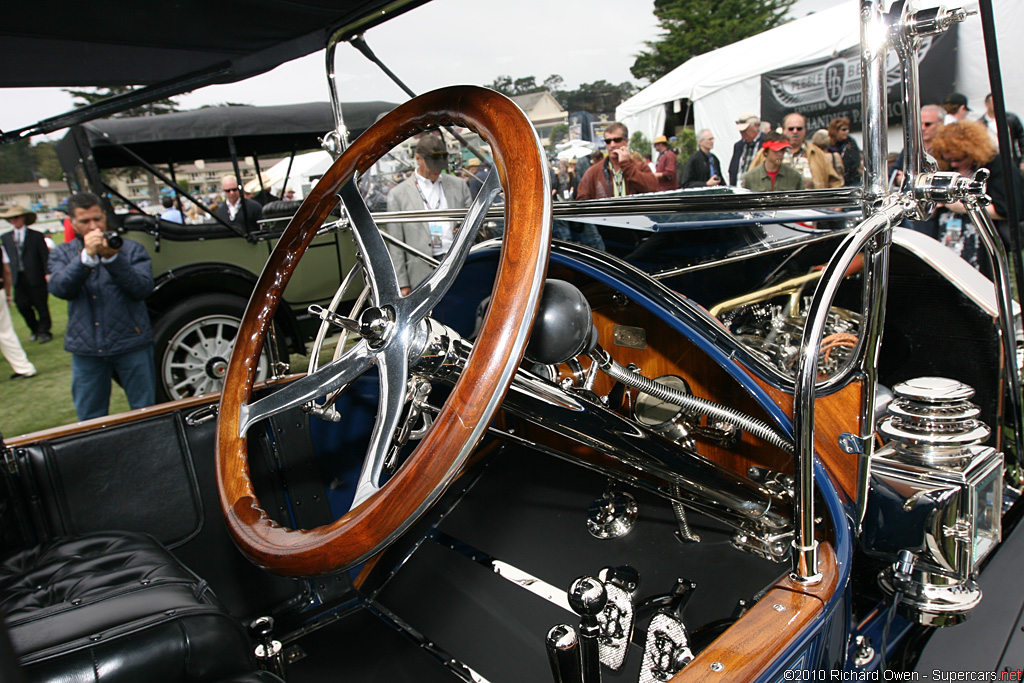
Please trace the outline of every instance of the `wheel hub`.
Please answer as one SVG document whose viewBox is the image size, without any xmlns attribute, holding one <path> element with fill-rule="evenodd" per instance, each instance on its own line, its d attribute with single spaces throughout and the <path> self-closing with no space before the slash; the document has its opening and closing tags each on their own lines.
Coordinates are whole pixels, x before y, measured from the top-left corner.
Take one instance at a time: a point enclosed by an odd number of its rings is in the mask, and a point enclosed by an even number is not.
<svg viewBox="0 0 1024 683">
<path fill-rule="evenodd" d="M 227 359 L 220 357 L 215 357 L 208 360 L 205 367 L 206 374 L 210 377 L 217 380 L 223 380 L 227 373 L 228 365 Z"/>
</svg>

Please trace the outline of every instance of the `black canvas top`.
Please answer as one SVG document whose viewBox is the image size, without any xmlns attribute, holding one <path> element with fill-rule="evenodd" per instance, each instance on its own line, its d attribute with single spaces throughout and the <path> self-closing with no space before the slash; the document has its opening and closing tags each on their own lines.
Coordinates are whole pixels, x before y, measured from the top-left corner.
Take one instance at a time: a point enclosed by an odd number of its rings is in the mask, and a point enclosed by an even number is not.
<svg viewBox="0 0 1024 683">
<path fill-rule="evenodd" d="M 126 147 L 147 161 L 156 164 L 204 159 L 226 158 L 230 156 L 227 138 L 232 136 L 238 156 L 277 154 L 321 148 L 318 138 L 334 128 L 330 104 L 323 102 L 273 106 L 224 106 L 153 116 L 97 120 L 82 124 L 79 128 L 85 133 L 85 143 L 92 151 L 100 168 L 131 165 L 136 163 L 119 148 Z M 397 105 L 388 102 L 363 102 L 341 103 L 344 119 L 352 140 L 385 113 Z M 76 137 L 70 132 L 58 145 L 58 153 Z"/>
<path fill-rule="evenodd" d="M 167 3 L 139 2 L 135 0 L 105 0 L 99 3 L 63 0 L 5 2 L 0 30 L 0 87 L 150 85 L 202 74 L 179 93 L 205 84 L 234 82 L 262 73 L 283 63 L 322 49 L 332 32 L 344 28 L 350 36 L 425 2 L 421 0 L 248 0 L 241 2 L 209 2 L 205 0 L 177 0 Z"/>
</svg>

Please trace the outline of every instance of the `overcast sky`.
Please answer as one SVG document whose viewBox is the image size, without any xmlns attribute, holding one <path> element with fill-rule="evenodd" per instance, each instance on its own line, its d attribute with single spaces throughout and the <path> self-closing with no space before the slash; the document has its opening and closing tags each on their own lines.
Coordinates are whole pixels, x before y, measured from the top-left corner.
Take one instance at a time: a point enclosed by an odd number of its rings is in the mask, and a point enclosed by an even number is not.
<svg viewBox="0 0 1024 683">
<path fill-rule="evenodd" d="M 539 82 L 554 73 L 563 76 L 566 89 L 602 79 L 615 83 L 634 80 L 628 70 L 646 40 L 656 39 L 658 32 L 651 0 L 518 0 L 515 4 L 493 0 L 434 0 L 366 33 L 366 40 L 375 53 L 414 91 L 423 92 L 446 85 L 466 83 L 487 85 L 502 73 L 516 77 L 535 76 Z M 328 100 L 323 52 L 282 65 L 271 72 L 237 84 L 207 87 L 177 99 L 183 109 L 227 102 L 266 105 Z M 400 102 L 407 98 L 371 63 L 349 45 L 338 48 L 336 66 L 342 101 L 381 100 Z M 0 111 L 0 130 L 13 130 L 72 109 L 72 98 L 56 88 L 3 89 Z M 839 4 L 845 0 L 798 0 L 791 13 L 794 18 Z M 437 38 L 427 41 L 425 27 Z M 64 132 L 49 137 L 58 140 Z"/>
</svg>

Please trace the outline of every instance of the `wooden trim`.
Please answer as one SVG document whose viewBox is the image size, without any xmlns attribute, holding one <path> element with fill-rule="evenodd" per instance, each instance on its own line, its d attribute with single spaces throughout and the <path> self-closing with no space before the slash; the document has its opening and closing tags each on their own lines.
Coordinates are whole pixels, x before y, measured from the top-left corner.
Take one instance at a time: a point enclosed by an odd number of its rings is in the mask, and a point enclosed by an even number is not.
<svg viewBox="0 0 1024 683">
<path fill-rule="evenodd" d="M 839 436 L 844 433 L 860 434 L 864 384 L 863 378 L 858 378 L 832 394 L 816 398 L 814 412 L 815 450 L 836 486 L 852 501 L 857 501 L 858 455 L 845 453 L 838 445 Z M 789 417 L 793 418 L 793 396 L 769 385 L 745 368 L 757 383 Z"/>
<path fill-rule="evenodd" d="M 787 577 L 781 580 L 741 618 L 671 679 L 673 683 L 693 683 L 705 681 L 752 681 L 767 672 L 777 661 L 778 655 L 789 647 L 824 614 L 824 606 L 835 591 L 838 583 L 838 571 L 835 554 L 830 544 L 822 542 L 818 558 L 823 580 L 812 586 L 802 586 Z M 718 672 L 711 669 L 713 662 L 723 667 Z"/>
</svg>

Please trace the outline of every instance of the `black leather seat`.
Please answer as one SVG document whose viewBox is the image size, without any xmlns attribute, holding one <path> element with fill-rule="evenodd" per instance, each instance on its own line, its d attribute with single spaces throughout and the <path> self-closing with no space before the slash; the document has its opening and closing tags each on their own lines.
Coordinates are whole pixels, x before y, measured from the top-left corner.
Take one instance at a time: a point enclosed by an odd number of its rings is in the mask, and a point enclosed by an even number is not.
<svg viewBox="0 0 1024 683">
<path fill-rule="evenodd" d="M 204 581 L 187 569 L 151 536 L 126 532 L 104 532 L 54 540 L 0 560 L 0 613 L 4 613 L 8 634 L 27 681 L 100 681 L 107 683 L 150 681 L 277 681 L 275 677 L 252 674 L 256 668 L 251 642 L 243 626 L 223 609 Z"/>
</svg>

